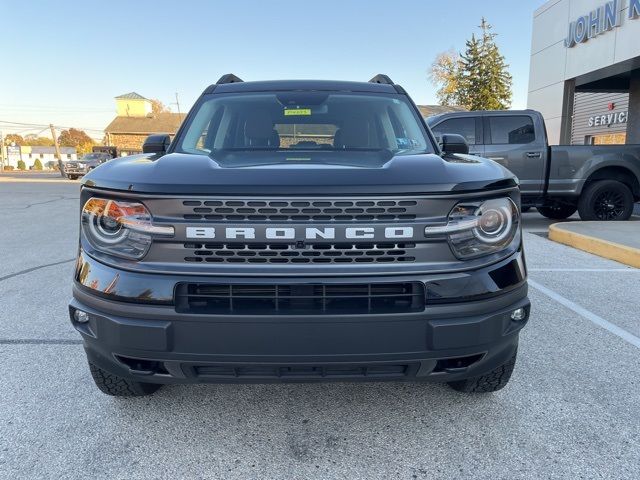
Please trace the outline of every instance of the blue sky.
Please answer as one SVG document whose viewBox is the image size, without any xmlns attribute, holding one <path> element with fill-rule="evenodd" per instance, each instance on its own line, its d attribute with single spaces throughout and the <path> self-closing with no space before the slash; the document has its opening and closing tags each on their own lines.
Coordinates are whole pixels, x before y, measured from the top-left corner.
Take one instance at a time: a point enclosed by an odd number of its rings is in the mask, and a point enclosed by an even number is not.
<svg viewBox="0 0 640 480">
<path fill-rule="evenodd" d="M 0 79 L 0 120 L 88 128 L 102 130 L 115 114 L 114 96 L 132 91 L 170 104 L 178 91 L 182 110 L 188 109 L 204 88 L 225 73 L 232 72 L 246 80 L 304 78 L 367 80 L 377 73 L 385 73 L 405 87 L 418 104 L 436 103 L 435 88 L 427 79 L 428 68 L 438 53 L 450 49 L 462 50 L 466 39 L 476 30 L 483 15 L 494 27 L 498 43 L 509 64 L 514 80 L 514 108 L 526 107 L 532 13 L 544 0 L 402 0 L 388 1 L 322 0 L 311 2 L 302 0 L 168 1 L 163 0 L 42 2 L 2 0 L 3 17 L 0 33 L 3 56 Z M 6 133 L 22 128 L 1 126 Z"/>
</svg>

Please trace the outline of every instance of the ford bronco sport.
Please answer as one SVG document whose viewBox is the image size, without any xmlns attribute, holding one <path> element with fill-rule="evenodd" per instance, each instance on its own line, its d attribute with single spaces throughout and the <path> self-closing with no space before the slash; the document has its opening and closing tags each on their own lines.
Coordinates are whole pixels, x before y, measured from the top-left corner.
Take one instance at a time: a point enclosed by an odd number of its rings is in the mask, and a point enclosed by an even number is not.
<svg viewBox="0 0 640 480">
<path fill-rule="evenodd" d="M 445 382 L 463 392 L 492 392 L 507 384 L 516 360 L 519 334 L 530 312 L 519 212 L 520 196 L 517 180 L 507 169 L 492 161 L 468 155 L 468 146 L 459 135 L 443 135 L 439 145 L 403 88 L 382 74 L 367 82 L 305 81 L 244 82 L 229 73 L 202 93 L 174 138 L 155 134 L 146 140 L 143 154 L 113 160 L 88 173 L 81 183 L 80 244 L 70 309 L 71 323 L 81 334 L 95 384 L 109 395 L 145 395 L 165 384 L 205 382 L 248 382 L 412 380 Z"/>
</svg>

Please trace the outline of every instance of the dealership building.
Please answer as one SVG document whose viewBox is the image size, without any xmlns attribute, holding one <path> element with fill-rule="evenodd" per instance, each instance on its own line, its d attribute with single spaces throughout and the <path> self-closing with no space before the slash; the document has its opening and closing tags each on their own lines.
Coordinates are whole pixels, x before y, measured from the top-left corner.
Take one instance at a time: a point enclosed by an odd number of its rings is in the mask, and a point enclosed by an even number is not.
<svg viewBox="0 0 640 480">
<path fill-rule="evenodd" d="M 528 100 L 528 108 L 541 111 L 546 121 L 550 143 L 579 144 L 640 143 L 640 0 L 550 0 L 534 12 Z"/>
</svg>

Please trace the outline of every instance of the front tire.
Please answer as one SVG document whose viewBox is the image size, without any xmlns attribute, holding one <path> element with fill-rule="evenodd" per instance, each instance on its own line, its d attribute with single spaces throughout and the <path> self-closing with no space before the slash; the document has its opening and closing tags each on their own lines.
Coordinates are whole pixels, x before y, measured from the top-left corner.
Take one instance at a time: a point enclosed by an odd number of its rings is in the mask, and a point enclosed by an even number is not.
<svg viewBox="0 0 640 480">
<path fill-rule="evenodd" d="M 634 200 L 632 192 L 627 185 L 615 180 L 601 180 L 590 184 L 586 187 L 581 196 L 579 201 L 578 208 L 579 214 L 581 219 L 587 221 L 621 221 L 628 220 L 632 215 L 634 208 Z"/>
<path fill-rule="evenodd" d="M 551 219 L 558 220 L 562 220 L 567 218 L 573 215 L 577 210 L 577 206 L 569 204 L 559 204 L 550 206 L 537 207 L 538 212 L 545 217 Z"/>
<path fill-rule="evenodd" d="M 67 178 L 71 180 L 77 180 L 78 178 L 78 176 L 76 175 L 68 175 Z"/>
<path fill-rule="evenodd" d="M 515 366 L 517 355 L 517 349 L 511 358 L 507 362 L 488 373 L 484 375 L 467 379 L 447 383 L 454 390 L 466 393 L 488 393 L 500 390 L 506 386 L 511 376 Z"/>
<path fill-rule="evenodd" d="M 132 381 L 106 371 L 89 362 L 90 372 L 97 387 L 104 393 L 111 396 L 128 397 L 144 396 L 152 394 L 160 388 L 160 384 L 147 383 Z"/>
</svg>

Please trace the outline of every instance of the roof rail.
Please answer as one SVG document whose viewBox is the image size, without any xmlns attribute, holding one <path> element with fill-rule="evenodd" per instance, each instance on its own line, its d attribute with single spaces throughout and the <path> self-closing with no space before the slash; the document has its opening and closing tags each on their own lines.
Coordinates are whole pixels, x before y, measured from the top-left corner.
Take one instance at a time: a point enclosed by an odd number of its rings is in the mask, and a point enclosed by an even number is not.
<svg viewBox="0 0 640 480">
<path fill-rule="evenodd" d="M 222 84 L 237 83 L 242 82 L 244 81 L 235 75 L 230 73 L 222 76 L 221 75 L 220 79 L 215 83 L 219 85 Z"/>
<path fill-rule="evenodd" d="M 394 82 L 391 80 L 389 76 L 382 74 L 378 74 L 373 77 L 373 78 L 369 80 L 369 83 L 385 84 L 390 85 L 394 85 Z"/>
</svg>

